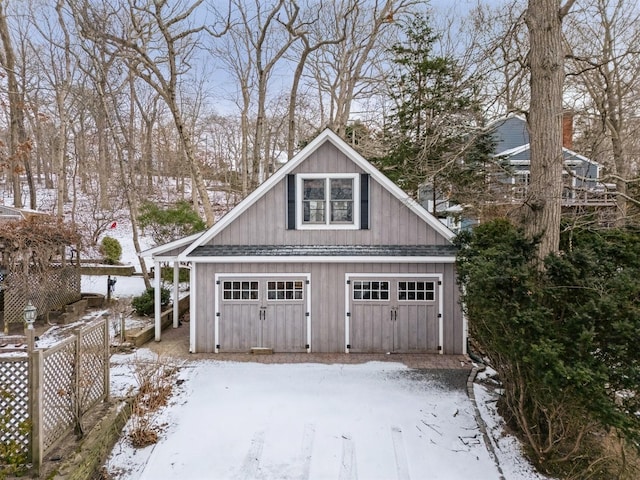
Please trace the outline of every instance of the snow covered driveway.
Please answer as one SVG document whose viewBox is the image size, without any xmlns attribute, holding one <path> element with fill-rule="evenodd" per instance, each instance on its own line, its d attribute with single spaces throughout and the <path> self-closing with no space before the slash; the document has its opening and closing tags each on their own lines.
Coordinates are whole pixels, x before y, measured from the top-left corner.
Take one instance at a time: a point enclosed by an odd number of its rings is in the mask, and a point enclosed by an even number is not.
<svg viewBox="0 0 640 480">
<path fill-rule="evenodd" d="M 159 422 L 168 424 L 158 444 L 136 452 L 127 446 L 124 438 L 114 449 L 106 466 L 111 471 L 121 468 L 130 471 L 118 478 L 155 480 L 166 479 L 338 479 L 343 480 L 404 479 L 454 479 L 471 478 L 496 479 L 500 475 L 488 454 L 473 415 L 473 406 L 463 390 L 440 385 L 431 375 L 395 363 L 377 362 L 353 365 L 299 364 L 265 364 L 205 361 L 192 364 L 180 374 L 185 380 L 171 405 L 163 412 Z"/>
</svg>

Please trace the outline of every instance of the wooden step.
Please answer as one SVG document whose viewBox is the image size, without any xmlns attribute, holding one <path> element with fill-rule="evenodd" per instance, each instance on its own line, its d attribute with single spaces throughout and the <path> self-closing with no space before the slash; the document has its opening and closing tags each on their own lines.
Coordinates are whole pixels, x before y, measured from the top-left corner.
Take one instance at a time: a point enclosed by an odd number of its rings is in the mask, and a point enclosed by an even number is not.
<svg viewBox="0 0 640 480">
<path fill-rule="evenodd" d="M 273 350 L 272 348 L 258 347 L 252 347 L 250 351 L 253 354 L 262 355 L 273 354 Z"/>
</svg>

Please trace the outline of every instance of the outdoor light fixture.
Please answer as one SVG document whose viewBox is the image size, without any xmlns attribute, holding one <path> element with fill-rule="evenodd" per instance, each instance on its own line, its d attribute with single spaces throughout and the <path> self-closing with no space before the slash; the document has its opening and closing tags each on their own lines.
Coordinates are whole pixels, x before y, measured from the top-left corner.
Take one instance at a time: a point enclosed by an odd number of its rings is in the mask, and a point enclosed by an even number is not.
<svg viewBox="0 0 640 480">
<path fill-rule="evenodd" d="M 29 300 L 23 311 L 25 321 L 28 329 L 33 329 L 33 325 L 37 316 L 37 310 L 30 300 Z"/>
</svg>

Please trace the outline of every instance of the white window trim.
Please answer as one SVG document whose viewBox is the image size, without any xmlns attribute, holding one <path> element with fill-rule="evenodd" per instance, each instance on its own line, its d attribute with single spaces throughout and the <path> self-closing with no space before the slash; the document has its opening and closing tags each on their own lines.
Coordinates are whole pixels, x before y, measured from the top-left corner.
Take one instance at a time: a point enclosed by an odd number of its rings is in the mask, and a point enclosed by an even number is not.
<svg viewBox="0 0 640 480">
<path fill-rule="evenodd" d="M 296 179 L 296 229 L 301 230 L 360 230 L 360 174 L 321 173 L 323 174 L 297 174 Z M 325 198 L 325 224 L 308 224 L 303 222 L 303 215 L 304 211 L 303 204 L 303 194 L 304 196 L 303 181 L 310 179 L 325 179 L 327 183 L 332 179 L 353 179 L 353 223 L 346 224 L 330 223 L 330 198 Z M 325 192 L 329 195 L 328 185 L 325 185 Z"/>
</svg>

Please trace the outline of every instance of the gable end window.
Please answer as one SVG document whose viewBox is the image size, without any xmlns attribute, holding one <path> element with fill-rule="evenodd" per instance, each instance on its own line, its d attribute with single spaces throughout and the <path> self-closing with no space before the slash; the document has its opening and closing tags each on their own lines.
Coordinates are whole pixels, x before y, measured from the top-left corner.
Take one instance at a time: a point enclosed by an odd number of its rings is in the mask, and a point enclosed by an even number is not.
<svg viewBox="0 0 640 480">
<path fill-rule="evenodd" d="M 302 229 L 359 229 L 361 220 L 360 213 L 360 176 L 356 174 L 306 174 L 308 175 L 298 175 L 297 202 L 297 228 Z"/>
</svg>

